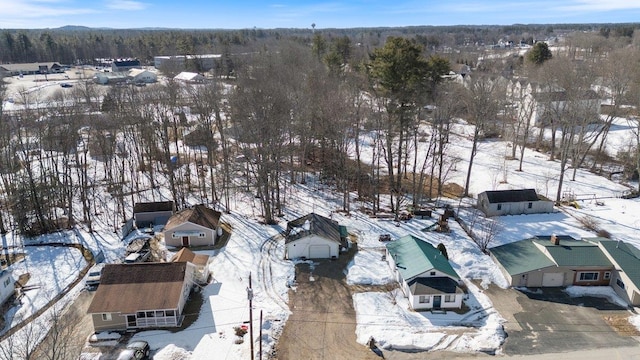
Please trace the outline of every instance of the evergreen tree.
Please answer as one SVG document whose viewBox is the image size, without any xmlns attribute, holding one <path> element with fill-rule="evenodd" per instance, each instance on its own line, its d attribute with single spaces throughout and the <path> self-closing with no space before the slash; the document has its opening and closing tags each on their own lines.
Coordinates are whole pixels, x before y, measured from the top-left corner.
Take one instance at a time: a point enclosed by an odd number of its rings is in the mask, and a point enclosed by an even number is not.
<svg viewBox="0 0 640 360">
<path fill-rule="evenodd" d="M 540 65 L 546 61 L 552 58 L 552 54 L 548 46 L 545 42 L 537 42 L 533 47 L 527 54 L 527 60 L 537 65 Z"/>
</svg>

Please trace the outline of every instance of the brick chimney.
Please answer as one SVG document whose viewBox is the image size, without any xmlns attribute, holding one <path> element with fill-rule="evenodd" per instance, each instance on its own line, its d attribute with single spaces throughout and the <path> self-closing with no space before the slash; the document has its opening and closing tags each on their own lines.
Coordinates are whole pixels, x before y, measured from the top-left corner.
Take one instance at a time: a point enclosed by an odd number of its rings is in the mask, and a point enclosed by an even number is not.
<svg viewBox="0 0 640 360">
<path fill-rule="evenodd" d="M 557 245 L 556 246 L 560 244 L 560 240 L 554 233 L 552 236 L 551 234 L 550 240 L 553 245 Z"/>
</svg>

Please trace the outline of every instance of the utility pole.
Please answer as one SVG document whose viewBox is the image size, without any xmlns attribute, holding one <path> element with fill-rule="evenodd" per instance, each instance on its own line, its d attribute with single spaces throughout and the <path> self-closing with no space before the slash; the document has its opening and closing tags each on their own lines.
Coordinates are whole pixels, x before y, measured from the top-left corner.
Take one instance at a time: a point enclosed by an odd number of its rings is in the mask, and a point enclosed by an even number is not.
<svg viewBox="0 0 640 360">
<path fill-rule="evenodd" d="M 247 294 L 249 302 L 249 328 L 250 344 L 251 360 L 254 360 L 254 347 L 253 328 L 252 307 L 252 303 L 253 293 L 251 281 L 251 272 L 249 275 L 249 285 L 247 289 Z"/>
<path fill-rule="evenodd" d="M 261 309 L 260 314 L 260 323 L 259 340 L 260 338 L 259 345 L 259 360 L 262 360 L 262 326 L 263 316 L 263 312 Z"/>
</svg>

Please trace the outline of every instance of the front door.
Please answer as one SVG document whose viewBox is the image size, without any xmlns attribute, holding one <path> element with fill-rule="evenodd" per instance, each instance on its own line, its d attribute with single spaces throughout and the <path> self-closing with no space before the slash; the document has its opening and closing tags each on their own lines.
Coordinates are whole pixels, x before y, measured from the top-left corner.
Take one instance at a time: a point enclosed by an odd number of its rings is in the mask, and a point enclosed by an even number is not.
<svg viewBox="0 0 640 360">
<path fill-rule="evenodd" d="M 433 299 L 433 308 L 438 309 L 441 307 L 441 296 L 439 295 L 435 295 Z"/>
<path fill-rule="evenodd" d="M 182 246 L 189 246 L 189 237 L 187 236 L 183 236 L 182 239 Z"/>
</svg>

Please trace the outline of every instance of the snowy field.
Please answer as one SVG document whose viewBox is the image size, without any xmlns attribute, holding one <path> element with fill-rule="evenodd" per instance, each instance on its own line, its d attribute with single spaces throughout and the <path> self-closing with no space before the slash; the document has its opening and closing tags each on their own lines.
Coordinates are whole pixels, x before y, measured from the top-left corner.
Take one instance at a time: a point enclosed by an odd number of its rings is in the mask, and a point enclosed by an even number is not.
<svg viewBox="0 0 640 360">
<path fill-rule="evenodd" d="M 275 226 L 258 224 L 258 201 L 251 195 L 235 199 L 231 214 L 224 214 L 222 220 L 230 226 L 232 235 L 226 247 L 218 251 L 202 251 L 214 258 L 210 267 L 215 281 L 202 289 L 203 305 L 199 313 L 186 315 L 197 317 L 191 326 L 180 332 L 144 331 L 135 334 L 134 338 L 148 341 L 158 360 L 208 358 L 249 359 L 248 335 L 242 344 L 236 344 L 234 328 L 250 321 L 246 288 L 251 274 L 254 291 L 253 308 L 263 311 L 263 357 L 272 350 L 289 314 L 288 308 L 276 298 L 287 300 L 289 288 L 294 276 L 294 263 L 287 261 L 272 261 L 270 274 L 265 273 L 265 241 L 283 231 L 287 222 L 310 212 L 331 216 L 356 236 L 360 250 L 348 268 L 347 277 L 348 284 L 381 285 L 392 281 L 392 272 L 381 258 L 385 246 L 377 240 L 380 234 L 390 234 L 394 238 L 412 234 L 434 245 L 442 243 L 446 246 L 452 265 L 464 280 L 470 292 L 466 303 L 471 310 L 465 314 L 435 314 L 412 311 L 399 291 L 388 293 L 369 292 L 356 294 L 353 299 L 357 315 L 356 338 L 363 347 L 372 335 L 380 346 L 398 349 L 443 350 L 462 352 L 499 351 L 505 337 L 502 326 L 503 319 L 481 290 L 490 284 L 506 287 L 506 281 L 490 258 L 481 252 L 456 222 L 450 222 L 451 232 L 444 234 L 425 231 L 436 219 L 414 219 L 401 223 L 371 217 L 353 210 L 349 216 L 339 212 L 341 195 L 321 184 L 310 181 L 306 185 L 292 184 L 287 187 L 285 214 Z M 586 199 L 578 201 L 579 208 L 565 208 L 550 214 L 499 217 L 498 231 L 491 247 L 538 235 L 570 235 L 578 238 L 597 236 L 582 226 L 578 218 L 588 216 L 596 220 L 600 228 L 608 231 L 612 237 L 640 246 L 639 227 L 640 200 L 618 199 L 629 187 L 578 169 L 575 181 L 565 180 L 565 189 Z M 72 289 L 67 289 L 87 263 L 77 249 L 65 247 L 27 246 L 23 250 L 28 256 L 13 270 L 16 277 L 27 272 L 31 275 L 34 288 L 25 292 L 19 303 L 10 309 L 11 324 L 34 313 L 60 292 L 70 290 L 60 304 L 68 304 L 82 289 L 82 282 Z M 486 190 L 534 188 L 543 195 L 554 198 L 559 170 L 558 162 L 548 162 L 548 155 L 526 150 L 523 172 L 517 172 L 518 161 L 504 159 L 510 148 L 505 141 L 489 141 L 481 143 L 472 174 L 471 193 L 476 194 Z M 112 224 L 105 220 L 95 224 L 97 232 L 90 234 L 81 230 L 32 239 L 29 244 L 55 242 L 79 243 L 97 253 L 102 252 L 109 263 L 121 259 L 127 244 L 136 234 L 123 241 L 114 233 Z M 462 122 L 457 125 L 448 153 L 460 159 L 447 181 L 463 185 L 469 156 L 471 127 Z M 574 296 L 586 294 L 607 297 L 613 302 L 622 302 L 611 289 L 570 287 L 567 291 Z M 628 139 L 628 130 L 621 119 L 610 135 L 610 141 L 618 146 Z M 20 248 L 24 239 L 10 234 L 3 239 L 8 247 Z M 472 201 L 464 201 L 460 214 L 463 219 L 470 216 Z M 257 334 L 259 311 L 254 311 L 252 320 Z M 285 252 L 281 240 L 275 250 L 279 255 Z M 640 326 L 640 317 L 633 316 L 630 321 Z M 353 208 L 363 206 L 354 200 Z M 51 91 L 61 88 L 48 86 Z"/>
</svg>

